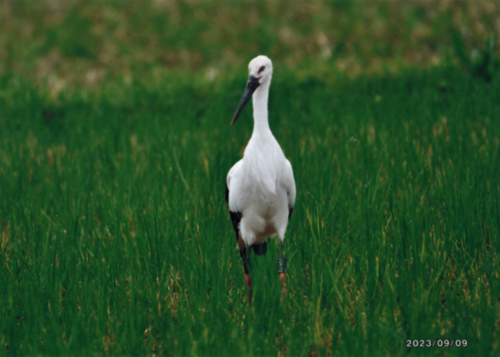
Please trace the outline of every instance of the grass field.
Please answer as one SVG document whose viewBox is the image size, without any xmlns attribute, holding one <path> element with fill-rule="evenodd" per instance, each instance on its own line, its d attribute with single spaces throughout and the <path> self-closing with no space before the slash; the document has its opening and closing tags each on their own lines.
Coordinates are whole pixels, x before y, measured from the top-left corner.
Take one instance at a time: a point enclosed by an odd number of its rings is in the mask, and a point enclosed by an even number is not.
<svg viewBox="0 0 500 357">
<path fill-rule="evenodd" d="M 190 0 L 1 0 L 0 7 L 0 75 L 14 73 L 49 87 L 52 93 L 66 90 L 77 84 L 89 88 L 99 88 L 113 76 L 133 78 L 149 73 L 156 73 L 159 69 L 197 71 L 199 75 L 212 77 L 230 71 L 239 73 L 255 55 L 263 53 L 281 64 L 311 75 L 324 76 L 332 70 L 345 72 L 353 76 L 384 71 L 396 71 L 403 65 L 427 67 L 451 61 L 474 66 L 484 50 L 487 38 L 500 35 L 500 3 L 496 0 L 416 0 L 410 1 L 332 0 L 289 1 L 285 0 L 243 0 L 221 1 Z"/>
<path fill-rule="evenodd" d="M 0 10 L 0 355 L 102 355 L 233 356 L 270 355 L 288 356 L 365 355 L 390 356 L 495 356 L 500 354 L 500 61 L 498 39 L 500 6 L 493 1 L 333 2 L 240 1 L 228 7 L 216 2 L 111 0 L 107 1 L 2 0 Z M 285 239 L 288 262 L 288 298 L 282 299 L 277 266 L 278 248 L 274 241 L 265 257 L 253 258 L 254 302 L 249 306 L 243 271 L 224 197 L 226 172 L 241 157 L 252 130 L 251 108 L 247 108 L 233 128 L 229 125 L 246 83 L 246 62 L 259 53 L 269 54 L 275 64 L 270 96 L 270 126 L 294 168 L 298 197 Z M 407 347 L 407 340 L 467 340 L 467 347 Z"/>
<path fill-rule="evenodd" d="M 66 354 L 267 355 L 370 355 L 406 355 L 406 339 L 467 339 L 468 347 L 412 348 L 411 355 L 495 355 L 500 351 L 499 318 L 499 148 L 500 126 L 499 81 L 489 83 L 452 68 L 348 80 L 340 77 L 335 81 L 300 80 L 277 65 L 270 100 L 271 126 L 294 167 L 298 191 L 297 205 L 287 233 L 286 246 L 289 259 L 289 297 L 281 302 L 277 265 L 277 248 L 273 243 L 267 256 L 256 261 L 254 272 L 254 303 L 249 306 L 240 262 L 224 198 L 225 173 L 240 156 L 252 130 L 251 111 L 247 110 L 234 128 L 228 125 L 246 80 L 245 73 L 226 81 L 193 85 L 188 77 L 171 75 L 162 84 L 111 88 L 99 95 L 79 92 L 55 101 L 23 81 L 3 80 L 0 100 L 1 216 L 0 334 L 1 354 Z"/>
</svg>

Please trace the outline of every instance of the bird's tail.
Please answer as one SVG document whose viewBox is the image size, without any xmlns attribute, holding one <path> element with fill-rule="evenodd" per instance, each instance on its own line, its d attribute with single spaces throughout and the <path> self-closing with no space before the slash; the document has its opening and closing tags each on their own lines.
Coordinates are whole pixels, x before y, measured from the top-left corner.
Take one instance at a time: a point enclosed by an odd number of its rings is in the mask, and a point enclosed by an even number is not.
<svg viewBox="0 0 500 357">
<path fill-rule="evenodd" d="M 265 243 L 256 244 L 252 245 L 252 247 L 256 255 L 265 255 L 267 252 L 267 242 L 263 242 Z"/>
</svg>

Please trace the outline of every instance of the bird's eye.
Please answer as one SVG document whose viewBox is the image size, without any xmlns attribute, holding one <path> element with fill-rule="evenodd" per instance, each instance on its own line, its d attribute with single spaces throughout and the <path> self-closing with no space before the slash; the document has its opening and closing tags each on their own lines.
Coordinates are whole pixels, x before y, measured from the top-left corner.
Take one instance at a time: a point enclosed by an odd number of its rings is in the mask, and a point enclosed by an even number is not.
<svg viewBox="0 0 500 357">
<path fill-rule="evenodd" d="M 258 72 L 259 74 L 264 71 L 265 67 L 266 66 L 262 66 L 259 70 Z"/>
</svg>

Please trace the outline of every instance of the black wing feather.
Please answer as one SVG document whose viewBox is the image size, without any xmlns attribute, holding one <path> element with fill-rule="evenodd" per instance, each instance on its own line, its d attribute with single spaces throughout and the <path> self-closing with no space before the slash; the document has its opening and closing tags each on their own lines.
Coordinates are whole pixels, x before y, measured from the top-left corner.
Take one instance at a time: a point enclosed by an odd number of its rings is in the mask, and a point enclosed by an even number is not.
<svg viewBox="0 0 500 357">
<path fill-rule="evenodd" d="M 237 212 L 229 211 L 231 220 L 233 225 L 234 230 L 236 235 L 236 240 L 238 241 L 240 235 L 239 226 L 240 220 L 241 222 L 242 214 L 239 212 Z"/>
</svg>

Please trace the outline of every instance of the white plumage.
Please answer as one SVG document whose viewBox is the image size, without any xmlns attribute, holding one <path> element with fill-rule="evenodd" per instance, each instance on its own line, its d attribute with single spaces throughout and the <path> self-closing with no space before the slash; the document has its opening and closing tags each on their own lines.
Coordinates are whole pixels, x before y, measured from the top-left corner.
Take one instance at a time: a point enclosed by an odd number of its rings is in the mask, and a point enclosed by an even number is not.
<svg viewBox="0 0 500 357">
<path fill-rule="evenodd" d="M 249 253 L 245 248 L 266 243 L 268 237 L 278 237 L 280 245 L 280 274 L 284 274 L 284 264 L 281 257 L 288 220 L 295 204 L 296 190 L 292 167 L 272 133 L 269 126 L 267 106 L 273 67 L 271 60 L 265 56 L 258 56 L 249 63 L 249 78 L 246 89 L 232 123 L 235 122 L 251 95 L 253 99 L 254 129 L 250 140 L 245 150 L 243 159 L 237 162 L 230 170 L 227 177 L 228 203 L 244 264 L 248 285 L 250 285 L 247 266 Z"/>
<path fill-rule="evenodd" d="M 295 202 L 295 183 L 291 164 L 285 157 L 276 140 L 272 137 L 271 143 L 260 143 L 252 137 L 245 151 L 244 159 L 237 162 L 228 173 L 227 180 L 227 186 L 229 190 L 229 202 L 230 212 L 241 212 L 240 231 L 241 237 L 248 247 L 256 243 L 262 243 L 267 241 L 267 237 L 273 237 L 277 235 L 280 241 L 284 241 L 290 211 L 293 207 Z M 265 156 L 266 151 L 275 151 L 273 156 Z M 265 163 L 260 166 L 259 162 Z"/>
</svg>

